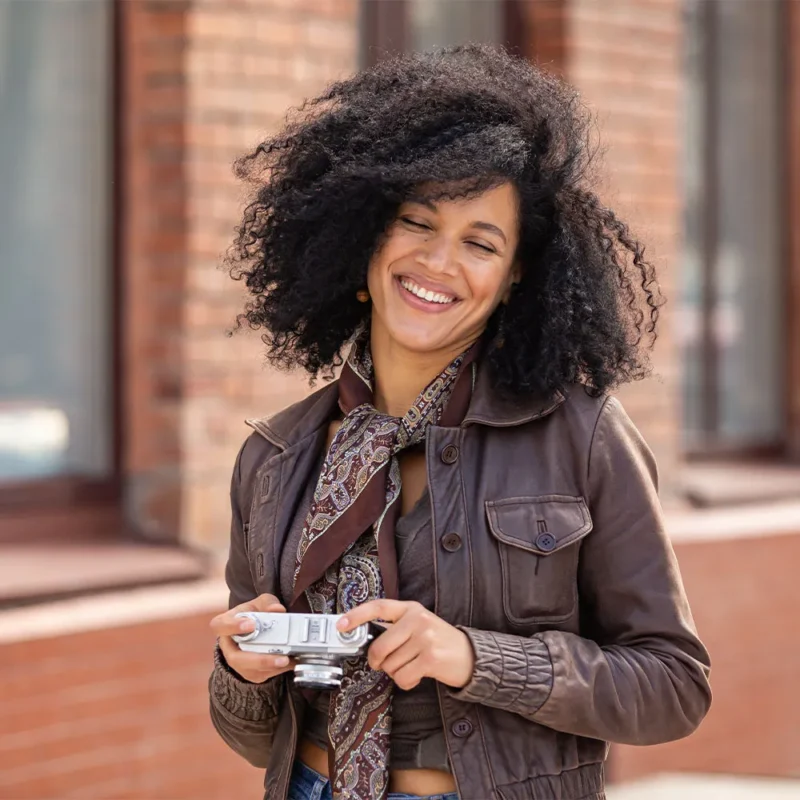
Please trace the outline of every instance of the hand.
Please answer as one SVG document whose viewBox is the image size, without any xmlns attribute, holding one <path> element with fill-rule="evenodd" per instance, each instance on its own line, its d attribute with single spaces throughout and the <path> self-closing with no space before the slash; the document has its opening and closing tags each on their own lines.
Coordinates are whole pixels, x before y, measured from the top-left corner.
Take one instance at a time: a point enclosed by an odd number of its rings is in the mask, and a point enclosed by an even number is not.
<svg viewBox="0 0 800 800">
<path fill-rule="evenodd" d="M 463 688 L 472 678 L 475 658 L 473 649 L 467 635 L 415 602 L 383 599 L 368 602 L 351 610 L 336 624 L 340 630 L 347 631 L 370 621 L 383 620 L 392 623 L 369 648 L 368 661 L 372 669 L 386 672 L 401 689 L 408 690 L 417 686 L 423 678 L 428 677 L 455 688 Z"/>
<path fill-rule="evenodd" d="M 244 679 L 252 683 L 261 683 L 275 676 L 293 669 L 293 665 L 286 656 L 275 656 L 243 651 L 231 637 L 235 634 L 250 633 L 256 627 L 251 619 L 236 618 L 236 614 L 243 612 L 280 612 L 285 613 L 286 609 L 274 595 L 263 594 L 250 601 L 239 605 L 211 619 L 210 627 L 218 637 L 220 649 L 229 667 Z"/>
</svg>

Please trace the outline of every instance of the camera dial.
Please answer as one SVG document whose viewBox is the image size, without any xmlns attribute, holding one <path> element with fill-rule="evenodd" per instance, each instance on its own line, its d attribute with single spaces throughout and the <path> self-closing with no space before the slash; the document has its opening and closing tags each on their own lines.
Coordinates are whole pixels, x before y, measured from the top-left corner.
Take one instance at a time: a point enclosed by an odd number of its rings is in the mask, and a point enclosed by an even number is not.
<svg viewBox="0 0 800 800">
<path fill-rule="evenodd" d="M 234 637 L 237 642 L 248 642 L 255 639 L 263 633 L 273 628 L 275 624 L 272 620 L 261 618 L 254 613 L 246 612 L 242 612 L 236 616 L 251 618 L 255 626 L 253 631 L 249 633 L 238 634 Z"/>
</svg>

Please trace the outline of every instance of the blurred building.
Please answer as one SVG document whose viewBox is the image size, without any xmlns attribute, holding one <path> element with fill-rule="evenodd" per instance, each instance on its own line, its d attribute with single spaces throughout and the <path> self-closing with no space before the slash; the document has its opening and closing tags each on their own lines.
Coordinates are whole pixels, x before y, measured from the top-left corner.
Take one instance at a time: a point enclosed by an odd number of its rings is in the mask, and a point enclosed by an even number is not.
<svg viewBox="0 0 800 800">
<path fill-rule="evenodd" d="M 794 567 L 800 560 L 800 317 L 792 303 L 800 303 L 800 3 L 789 0 L 91 0 L 0 0 L 0 697 L 0 798 L 220 798 L 259 795 L 260 775 L 226 750 L 207 722 L 205 688 L 213 642 L 206 621 L 227 603 L 219 568 L 227 548 L 230 470 L 248 418 L 273 412 L 308 391 L 303 379 L 265 370 L 256 334 L 226 336 L 243 299 L 242 289 L 219 268 L 245 196 L 230 171 L 232 161 L 280 124 L 288 107 L 388 52 L 470 40 L 500 42 L 578 85 L 595 111 L 605 152 L 602 195 L 647 243 L 669 299 L 656 352 L 655 377 L 620 394 L 658 457 L 670 528 L 700 632 L 713 653 L 714 708 L 699 732 L 684 742 L 644 749 L 613 747 L 610 774 L 617 781 L 664 770 L 800 776 L 800 646 L 790 632 L 799 599 Z"/>
</svg>

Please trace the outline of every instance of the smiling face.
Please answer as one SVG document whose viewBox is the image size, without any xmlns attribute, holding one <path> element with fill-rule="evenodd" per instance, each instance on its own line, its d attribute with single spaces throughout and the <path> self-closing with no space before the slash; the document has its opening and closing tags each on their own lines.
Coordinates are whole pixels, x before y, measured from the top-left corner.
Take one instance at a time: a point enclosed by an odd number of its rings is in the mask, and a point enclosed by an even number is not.
<svg viewBox="0 0 800 800">
<path fill-rule="evenodd" d="M 423 195 L 425 187 L 421 185 L 419 196 L 402 204 L 381 245 L 371 259 L 368 271 L 368 288 L 373 301 L 372 337 L 388 340 L 394 348 L 432 355 L 440 352 L 445 362 L 469 347 L 483 332 L 492 313 L 507 296 L 512 283 L 520 278 L 513 262 L 518 240 L 518 195 L 512 184 L 505 183 L 469 199 L 427 201 Z"/>
</svg>

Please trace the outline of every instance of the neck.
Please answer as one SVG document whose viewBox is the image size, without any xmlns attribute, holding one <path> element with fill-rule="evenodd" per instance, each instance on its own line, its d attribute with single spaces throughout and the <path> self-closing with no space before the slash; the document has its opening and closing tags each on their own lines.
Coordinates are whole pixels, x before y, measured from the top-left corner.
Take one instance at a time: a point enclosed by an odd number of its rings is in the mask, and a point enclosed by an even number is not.
<svg viewBox="0 0 800 800">
<path fill-rule="evenodd" d="M 470 343 L 454 345 L 452 349 L 423 353 L 407 350 L 380 332 L 373 326 L 370 343 L 374 372 L 374 404 L 377 410 L 395 417 L 403 417 L 412 406 L 421 392 L 444 368 L 469 347 Z"/>
</svg>

